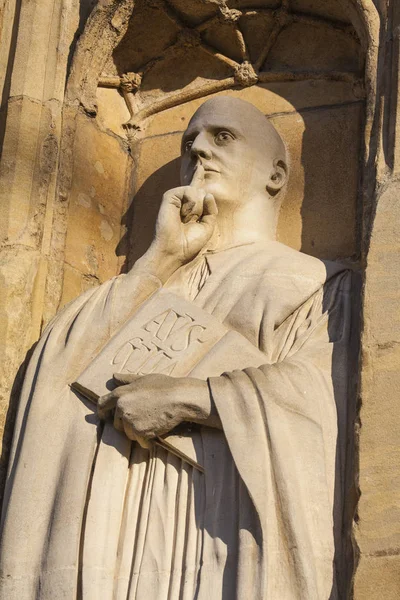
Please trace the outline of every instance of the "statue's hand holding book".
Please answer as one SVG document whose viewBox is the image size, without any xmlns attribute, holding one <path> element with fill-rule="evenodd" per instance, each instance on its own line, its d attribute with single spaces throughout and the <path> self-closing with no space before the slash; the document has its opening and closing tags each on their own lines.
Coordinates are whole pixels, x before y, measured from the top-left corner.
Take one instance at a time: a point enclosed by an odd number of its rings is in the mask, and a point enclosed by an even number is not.
<svg viewBox="0 0 400 600">
<path fill-rule="evenodd" d="M 100 398 L 100 417 L 110 417 L 112 412 L 116 428 L 124 431 L 130 439 L 146 443 L 143 439 L 138 440 L 138 430 L 145 439 L 154 438 L 156 442 L 197 468 L 203 469 L 197 462 L 195 450 L 190 444 L 190 438 L 169 434 L 182 421 L 195 421 L 199 417 L 195 407 L 202 406 L 202 402 L 195 402 L 196 395 L 209 388 L 199 384 L 211 377 L 220 375 L 224 372 L 265 364 L 265 356 L 246 339 L 238 333 L 230 330 L 202 309 L 174 294 L 163 289 L 158 292 L 135 313 L 110 340 L 71 386 L 76 391 L 97 404 Z M 119 379 L 114 377 L 115 373 L 122 373 Z M 201 423 L 201 415 L 197 422 Z"/>
</svg>

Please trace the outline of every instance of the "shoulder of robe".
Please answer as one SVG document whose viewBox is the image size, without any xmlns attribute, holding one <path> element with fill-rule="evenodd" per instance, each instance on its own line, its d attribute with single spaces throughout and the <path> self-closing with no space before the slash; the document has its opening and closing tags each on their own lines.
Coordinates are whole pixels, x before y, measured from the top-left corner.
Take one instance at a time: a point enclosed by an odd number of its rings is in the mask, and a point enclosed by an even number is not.
<svg viewBox="0 0 400 600">
<path fill-rule="evenodd" d="M 297 286 L 308 288 L 312 287 L 316 290 L 337 274 L 342 273 L 349 269 L 345 266 L 332 261 L 320 259 L 303 253 L 287 246 L 279 242 L 274 243 L 258 250 L 243 267 L 247 276 L 258 275 L 264 275 L 266 279 L 274 278 L 291 280 Z"/>
<path fill-rule="evenodd" d="M 271 299 L 280 306 L 282 315 L 289 314 L 295 307 L 300 305 L 322 288 L 329 281 L 333 281 L 348 271 L 347 267 L 338 263 L 322 260 L 300 252 L 278 242 L 258 247 L 253 255 L 244 260 L 239 267 L 239 276 L 253 281 L 253 288 L 261 303 L 263 298 Z"/>
</svg>

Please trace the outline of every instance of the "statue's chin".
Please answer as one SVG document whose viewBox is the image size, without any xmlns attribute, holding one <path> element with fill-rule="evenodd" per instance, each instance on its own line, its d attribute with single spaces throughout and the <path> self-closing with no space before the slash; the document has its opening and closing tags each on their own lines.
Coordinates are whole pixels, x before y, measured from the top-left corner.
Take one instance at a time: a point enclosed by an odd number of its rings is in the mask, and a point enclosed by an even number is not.
<svg viewBox="0 0 400 600">
<path fill-rule="evenodd" d="M 223 181 L 217 179 L 217 177 L 213 178 L 209 178 L 205 179 L 203 188 L 205 192 L 213 195 L 216 202 L 219 203 L 235 203 L 236 195 L 235 190 L 232 190 L 230 186 L 225 185 Z"/>
</svg>

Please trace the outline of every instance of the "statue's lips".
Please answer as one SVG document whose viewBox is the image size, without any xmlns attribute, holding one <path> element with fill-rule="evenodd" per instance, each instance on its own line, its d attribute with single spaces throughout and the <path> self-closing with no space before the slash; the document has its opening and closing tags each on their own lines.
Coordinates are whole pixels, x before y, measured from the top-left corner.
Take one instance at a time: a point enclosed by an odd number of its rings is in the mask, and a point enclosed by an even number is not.
<svg viewBox="0 0 400 600">
<path fill-rule="evenodd" d="M 209 168 L 204 168 L 205 175 L 207 173 L 221 173 L 218 170 Z"/>
</svg>

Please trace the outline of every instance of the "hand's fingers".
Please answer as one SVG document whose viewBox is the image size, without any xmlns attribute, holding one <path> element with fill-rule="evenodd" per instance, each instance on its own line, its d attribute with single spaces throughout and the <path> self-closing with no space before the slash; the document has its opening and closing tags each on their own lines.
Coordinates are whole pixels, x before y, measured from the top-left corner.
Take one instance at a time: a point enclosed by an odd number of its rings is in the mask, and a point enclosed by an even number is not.
<svg viewBox="0 0 400 600">
<path fill-rule="evenodd" d="M 151 441 L 137 434 L 134 427 L 131 423 L 123 419 L 117 423 L 117 428 L 119 429 L 121 425 L 122 429 L 121 430 L 125 432 L 125 434 L 130 440 L 135 441 L 143 448 L 148 449 L 151 447 Z"/>
<path fill-rule="evenodd" d="M 150 449 L 152 445 L 152 441 L 150 440 L 148 440 L 141 436 L 135 434 L 136 440 L 142 448 L 146 449 Z"/>
<path fill-rule="evenodd" d="M 218 210 L 216 202 L 214 197 L 212 193 L 207 193 L 205 196 L 203 206 L 203 216 L 213 215 L 217 215 L 218 214 Z"/>
<path fill-rule="evenodd" d="M 203 193 L 198 189 L 188 187 L 182 199 L 181 216 L 182 222 L 186 224 L 190 222 L 199 220 L 200 217 L 203 211 L 203 203 L 204 191 Z"/>
<path fill-rule="evenodd" d="M 190 212 L 186 217 L 182 219 L 182 222 L 185 224 L 196 222 L 198 222 L 200 217 L 200 215 L 195 212 Z"/>
<path fill-rule="evenodd" d="M 181 214 L 182 220 L 183 220 L 189 216 L 190 216 L 195 206 L 195 202 L 193 201 L 186 201 L 182 206 L 181 210 Z"/>
<path fill-rule="evenodd" d="M 113 375 L 113 379 L 117 385 L 126 385 L 132 382 L 141 377 L 140 375 L 131 373 L 114 373 Z"/>
<path fill-rule="evenodd" d="M 190 214 L 184 219 L 183 223 L 186 224 L 191 223 L 195 223 L 199 221 L 199 216 L 196 214 Z"/>
<path fill-rule="evenodd" d="M 124 422 L 121 411 L 120 410 L 117 405 L 115 410 L 114 415 L 113 423 L 115 428 L 119 431 L 123 432 L 125 431 Z"/>
<path fill-rule="evenodd" d="M 202 165 L 198 164 L 196 169 L 193 175 L 192 180 L 190 184 L 190 187 L 194 187 L 201 188 L 204 181 L 204 169 Z"/>
<path fill-rule="evenodd" d="M 100 418 L 104 420 L 107 419 L 111 412 L 116 406 L 118 401 L 118 397 L 112 392 L 99 398 L 97 405 L 97 411 Z"/>
<path fill-rule="evenodd" d="M 133 441 L 137 441 L 137 437 L 134 428 L 132 424 L 125 420 L 122 420 L 121 424 L 122 424 L 124 432 L 128 438 L 129 439 Z"/>
</svg>

